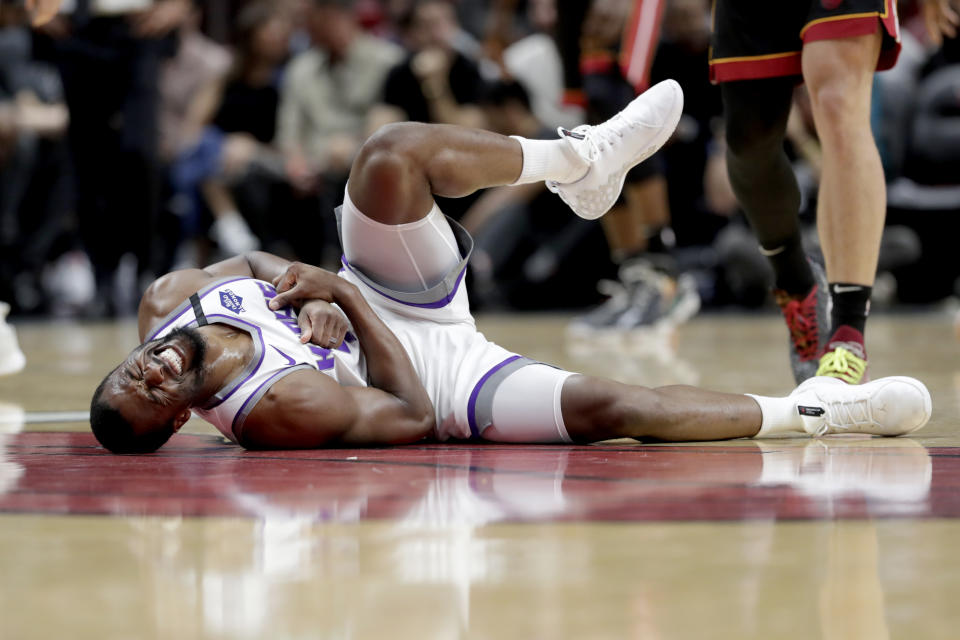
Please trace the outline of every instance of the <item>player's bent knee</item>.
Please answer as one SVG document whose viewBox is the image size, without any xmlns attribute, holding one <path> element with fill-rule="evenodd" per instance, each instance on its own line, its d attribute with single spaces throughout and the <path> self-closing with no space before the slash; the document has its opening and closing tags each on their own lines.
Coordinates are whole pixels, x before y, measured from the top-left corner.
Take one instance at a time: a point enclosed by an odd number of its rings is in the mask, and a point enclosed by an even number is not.
<svg viewBox="0 0 960 640">
<path fill-rule="evenodd" d="M 874 54 L 868 54 L 869 42 L 865 41 L 859 46 L 852 42 L 838 41 L 827 48 L 821 48 L 815 56 L 805 55 L 803 62 L 803 77 L 809 92 L 817 123 L 818 129 L 853 118 L 861 120 L 868 112 L 876 58 Z"/>
<path fill-rule="evenodd" d="M 382 187 L 384 181 L 394 181 L 403 179 L 420 167 L 416 151 L 424 134 L 422 129 L 425 125 L 418 123 L 393 123 L 381 127 L 361 147 L 351 173 L 351 181 L 358 179 L 371 180 Z"/>
<path fill-rule="evenodd" d="M 402 122 L 388 124 L 380 127 L 362 146 L 360 152 L 360 157 L 385 153 L 396 154 L 404 154 L 409 152 L 411 148 L 417 144 L 417 140 L 423 138 L 425 125 L 421 123 Z"/>
<path fill-rule="evenodd" d="M 844 133 L 850 126 L 849 121 L 862 121 L 865 126 L 868 122 L 869 100 L 859 95 L 851 83 L 840 80 L 835 80 L 810 89 L 811 101 L 816 117 L 818 129 L 823 134 L 832 129 L 836 129 L 838 133 Z"/>
</svg>

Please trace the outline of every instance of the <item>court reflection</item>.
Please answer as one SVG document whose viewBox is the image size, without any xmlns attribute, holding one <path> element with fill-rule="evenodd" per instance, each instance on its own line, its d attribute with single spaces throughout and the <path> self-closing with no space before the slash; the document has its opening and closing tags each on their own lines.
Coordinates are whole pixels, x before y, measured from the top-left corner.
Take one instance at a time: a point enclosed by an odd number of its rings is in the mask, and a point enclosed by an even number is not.
<svg viewBox="0 0 960 640">
<path fill-rule="evenodd" d="M 99 612 L 91 627 L 120 637 L 515 638 L 701 638 L 705 619 L 717 628 L 713 638 L 882 638 L 916 630 L 899 605 L 896 590 L 937 573 L 949 581 L 936 590 L 952 594 L 960 584 L 935 550 L 960 533 L 956 521 L 886 516 L 933 514 L 932 478 L 946 479 L 945 490 L 955 495 L 956 450 L 928 451 L 910 439 L 741 442 L 717 447 L 693 446 L 514 447 L 448 446 L 291 453 L 241 453 L 209 437 L 185 437 L 164 456 L 103 456 L 83 434 L 6 434 L 4 459 L 23 469 L 0 497 L 0 510 L 106 513 L 124 517 L 4 515 L 0 529 L 0 564 L 6 568 L 0 598 L 6 605 L 0 625 L 2 637 L 28 637 L 40 621 L 44 637 L 70 637 L 72 615 L 43 617 L 42 608 L 68 601 L 80 611 Z M 955 613 L 948 600 L 929 605 L 948 618 Z"/>
<path fill-rule="evenodd" d="M 0 433 L 18 433 L 23 430 L 26 416 L 25 410 L 18 404 L 0 401 Z"/>
<path fill-rule="evenodd" d="M 10 459 L 7 449 L 7 444 L 11 439 L 13 434 L 19 433 L 23 428 L 25 412 L 20 405 L 0 401 L 0 496 L 16 487 L 24 473 L 23 465 Z"/>
<path fill-rule="evenodd" d="M 418 525 L 479 525 L 493 522 L 742 520 L 747 519 L 824 519 L 958 514 L 960 503 L 948 486 L 936 501 L 929 499 L 934 464 L 926 448 L 911 439 L 847 439 L 743 441 L 717 446 L 647 446 L 631 443 L 587 447 L 442 445 L 376 449 L 291 452 L 247 452 L 224 446 L 215 437 L 180 435 L 157 456 L 111 456 L 94 446 L 88 434 L 26 432 L 6 435 L 4 463 L 18 474 L 7 473 L 6 491 L 0 492 L 0 510 L 10 511 L 131 515 L 235 516 L 265 518 L 279 515 L 323 522 L 354 522 L 369 519 L 385 519 Z M 957 477 L 952 449 L 939 448 L 936 459 L 948 479 Z"/>
</svg>

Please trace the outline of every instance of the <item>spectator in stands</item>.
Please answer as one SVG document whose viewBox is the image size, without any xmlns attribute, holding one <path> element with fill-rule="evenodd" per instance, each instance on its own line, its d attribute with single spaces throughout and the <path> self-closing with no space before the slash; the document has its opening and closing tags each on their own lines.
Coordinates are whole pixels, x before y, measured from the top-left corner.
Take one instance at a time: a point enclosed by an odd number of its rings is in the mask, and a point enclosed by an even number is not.
<svg viewBox="0 0 960 640">
<path fill-rule="evenodd" d="M 56 39 L 57 56 L 70 115 L 69 138 L 76 177 L 77 211 L 82 237 L 95 269 L 98 292 L 94 314 L 132 313 L 139 295 L 136 278 L 116 278 L 121 259 L 128 252 L 135 255 L 140 282 L 150 282 L 154 276 L 154 245 L 160 183 L 158 148 L 159 75 L 162 61 L 176 52 L 176 31 L 189 14 L 190 0 L 87 0 L 75 3 L 68 20 L 59 16 L 43 28 Z"/>
<path fill-rule="evenodd" d="M 592 286 L 599 278 L 610 276 L 613 269 L 600 226 L 567 213 L 561 200 L 547 190 L 543 183 L 485 190 L 462 218 L 463 225 L 474 234 L 476 243 L 471 263 L 474 278 L 471 292 L 473 304 L 490 307 L 505 306 L 522 309 L 555 307 L 558 302 L 568 309 L 597 301 Z M 556 131 L 551 127 L 545 127 L 534 114 L 528 94 L 518 82 L 494 82 L 486 88 L 479 101 L 490 129 L 504 135 L 517 135 L 532 139 L 556 139 Z"/>
<path fill-rule="evenodd" d="M 68 226 L 70 186 L 69 163 L 64 135 L 68 120 L 61 83 L 56 68 L 35 60 L 23 8 L 9 4 L 0 4 L 0 300 L 10 300 L 15 311 L 33 313 L 47 311 L 47 299 L 42 290 L 41 277 L 44 266 L 52 259 L 56 241 L 64 235 Z"/>
<path fill-rule="evenodd" d="M 289 179 L 302 193 L 316 190 L 324 174 L 344 177 L 357 150 L 369 132 L 367 116 L 371 107 L 379 102 L 386 73 L 402 58 L 402 50 L 396 45 L 362 32 L 354 14 L 352 0 L 313 0 L 308 19 L 313 48 L 299 55 L 292 61 L 283 87 L 277 140 L 286 157 Z"/>
<path fill-rule="evenodd" d="M 364 32 L 356 19 L 353 0 L 312 0 L 308 13 L 307 24 L 313 47 L 291 60 L 282 89 L 276 142 L 284 155 L 287 181 L 292 185 L 295 198 L 290 205 L 297 220 L 293 227 L 302 238 L 304 223 L 324 222 L 326 239 L 322 247 L 316 243 L 297 251 L 302 260 L 329 265 L 339 258 L 333 215 L 318 216 L 318 212 L 330 213 L 341 201 L 348 171 L 354 156 L 371 131 L 368 118 L 371 108 L 381 100 L 383 84 L 389 69 L 402 60 L 402 50 L 397 45 Z"/>
<path fill-rule="evenodd" d="M 219 100 L 232 64 L 232 57 L 229 49 L 206 36 L 200 29 L 203 13 L 195 6 L 180 30 L 180 45 L 176 55 L 163 65 L 160 82 L 160 156 L 168 177 L 179 156 L 197 143 L 209 121 L 211 108 Z M 164 240 L 163 263 L 168 270 L 176 263 L 179 268 L 204 263 L 209 256 L 193 255 L 198 248 L 194 242 L 200 235 L 197 222 L 197 200 L 177 191 L 169 179 L 164 183 L 164 206 L 161 211 L 160 230 Z"/>
<path fill-rule="evenodd" d="M 272 144 L 276 135 L 281 80 L 290 37 L 290 24 L 287 12 L 271 2 L 258 1 L 249 4 L 238 14 L 235 25 L 235 55 L 232 69 L 221 82 L 210 82 L 197 97 L 193 107 L 193 119 L 201 125 L 195 141 L 180 156 L 175 164 L 172 177 L 176 189 L 188 204 L 188 234 L 200 238 L 209 225 L 210 235 L 224 254 L 232 255 L 255 249 L 260 245 L 260 237 L 271 243 L 278 231 L 273 212 L 283 210 L 286 188 L 281 157 Z"/>
<path fill-rule="evenodd" d="M 229 49 L 208 37 L 200 29 L 203 11 L 193 6 L 179 32 L 179 45 L 176 55 L 164 63 L 161 71 L 160 88 L 161 97 L 160 114 L 160 149 L 162 158 L 169 162 L 186 147 L 196 142 L 209 119 L 211 104 L 219 100 L 233 63 L 233 58 Z"/>
<path fill-rule="evenodd" d="M 480 127 L 485 125 L 478 105 L 483 83 L 478 64 L 457 48 L 460 31 L 454 6 L 449 0 L 416 0 L 400 22 L 404 42 L 409 50 L 407 58 L 389 72 L 384 89 L 383 104 L 378 109 L 374 118 L 376 125 L 406 120 Z"/>
<path fill-rule="evenodd" d="M 564 88 L 563 63 L 555 38 L 557 11 L 555 0 L 528 0 L 526 16 L 531 29 L 530 33 L 512 43 L 501 39 L 508 33 L 496 34 L 498 39 L 490 39 L 487 44 L 501 63 L 505 74 L 519 82 L 529 94 L 532 108 L 538 119 L 548 127 L 555 128 L 559 126 L 571 129 L 585 122 L 585 111 L 577 106 L 563 103 Z M 513 30 L 499 27 L 508 32 Z"/>
</svg>

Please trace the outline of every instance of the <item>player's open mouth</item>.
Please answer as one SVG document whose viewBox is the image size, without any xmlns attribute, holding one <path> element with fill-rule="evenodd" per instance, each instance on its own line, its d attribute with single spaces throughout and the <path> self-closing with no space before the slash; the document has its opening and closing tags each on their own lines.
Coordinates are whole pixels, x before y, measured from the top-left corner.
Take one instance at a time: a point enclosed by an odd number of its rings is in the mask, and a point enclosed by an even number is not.
<svg viewBox="0 0 960 640">
<path fill-rule="evenodd" d="M 186 359 L 179 349 L 172 345 L 165 345 L 156 351 L 154 355 L 165 362 L 170 368 L 174 375 L 178 377 L 182 375 L 185 369 Z"/>
</svg>

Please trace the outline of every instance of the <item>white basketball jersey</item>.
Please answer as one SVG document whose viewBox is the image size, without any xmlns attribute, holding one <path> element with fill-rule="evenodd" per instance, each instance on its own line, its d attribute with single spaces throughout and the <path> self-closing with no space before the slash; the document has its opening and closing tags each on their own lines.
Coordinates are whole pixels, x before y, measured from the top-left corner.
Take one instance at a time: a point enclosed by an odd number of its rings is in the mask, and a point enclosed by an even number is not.
<svg viewBox="0 0 960 640">
<path fill-rule="evenodd" d="M 219 323 L 244 330 L 252 336 L 255 350 L 254 356 L 244 370 L 215 394 L 205 406 L 192 411 L 212 424 L 231 441 L 237 441 L 245 419 L 257 403 L 277 381 L 297 370 L 314 369 L 326 374 L 343 386 L 368 386 L 366 364 L 357 340 L 351 330 L 341 346 L 333 350 L 299 342 L 301 333 L 294 310 L 291 306 L 274 312 L 267 304 L 276 294 L 275 288 L 267 282 L 245 277 L 232 277 L 219 280 L 202 289 L 176 308 L 147 337 L 147 341 L 160 338 L 177 328 Z"/>
</svg>

